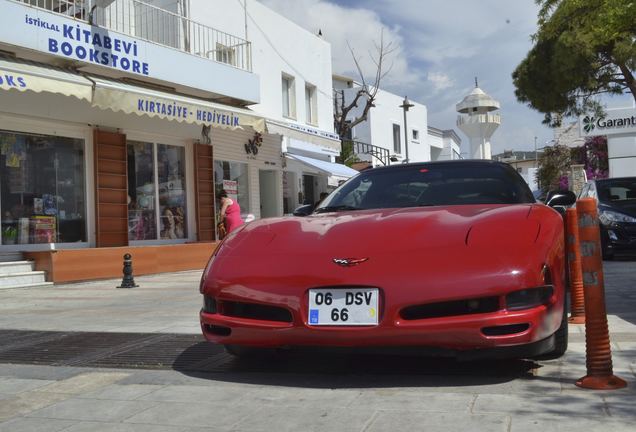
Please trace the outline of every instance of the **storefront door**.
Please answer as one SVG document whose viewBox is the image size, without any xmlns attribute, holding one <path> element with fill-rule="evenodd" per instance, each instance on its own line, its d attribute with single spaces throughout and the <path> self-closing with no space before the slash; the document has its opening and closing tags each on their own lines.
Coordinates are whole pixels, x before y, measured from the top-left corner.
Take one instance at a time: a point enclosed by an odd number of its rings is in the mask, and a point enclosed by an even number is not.
<svg viewBox="0 0 636 432">
<path fill-rule="evenodd" d="M 268 170 L 259 170 L 260 205 L 261 218 L 279 216 L 278 205 L 276 172 Z"/>
<path fill-rule="evenodd" d="M 314 204 L 316 200 L 314 184 L 315 180 L 314 176 L 310 175 L 303 175 L 303 204 Z"/>
</svg>

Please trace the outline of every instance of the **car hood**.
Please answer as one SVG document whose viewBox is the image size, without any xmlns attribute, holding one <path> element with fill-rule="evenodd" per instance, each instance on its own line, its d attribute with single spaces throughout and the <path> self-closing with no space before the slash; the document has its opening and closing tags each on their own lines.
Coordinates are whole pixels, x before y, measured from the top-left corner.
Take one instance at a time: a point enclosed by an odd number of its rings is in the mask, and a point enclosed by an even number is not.
<svg viewBox="0 0 636 432">
<path fill-rule="evenodd" d="M 300 289 L 310 286 L 370 286 L 395 287 L 407 292 L 421 291 L 423 284 L 435 288 L 426 292 L 426 300 L 446 298 L 451 294 L 461 298 L 480 292 L 500 293 L 515 287 L 535 286 L 542 283 L 540 272 L 545 263 L 559 262 L 563 254 L 563 218 L 554 210 L 541 204 L 519 204 L 515 205 L 484 205 L 371 210 L 322 214 L 306 217 L 289 217 L 258 220 L 250 223 L 224 241 L 204 272 L 208 289 L 214 289 L 226 296 L 259 297 L 257 286 L 269 292 L 275 299 L 291 301 Z M 359 265 L 343 266 L 338 264 L 337 259 L 361 259 Z M 562 269 L 557 263 L 556 274 Z"/>
<path fill-rule="evenodd" d="M 609 203 L 607 202 L 599 202 L 599 210 L 609 210 L 619 212 L 636 218 L 636 200 L 625 200 L 623 201 L 617 201 Z"/>
<path fill-rule="evenodd" d="M 263 219 L 249 224 L 225 245 L 224 252 L 230 255 L 262 255 L 264 247 L 271 254 L 315 255 L 324 253 L 348 257 L 371 253 L 389 254 L 398 253 L 408 253 L 427 249 L 466 248 L 500 244 L 530 246 L 536 242 L 540 231 L 542 214 L 548 214 L 553 220 L 559 214 L 542 205 L 520 204 L 516 205 L 481 205 L 369 210 L 319 214 L 306 217 L 290 217 Z"/>
</svg>

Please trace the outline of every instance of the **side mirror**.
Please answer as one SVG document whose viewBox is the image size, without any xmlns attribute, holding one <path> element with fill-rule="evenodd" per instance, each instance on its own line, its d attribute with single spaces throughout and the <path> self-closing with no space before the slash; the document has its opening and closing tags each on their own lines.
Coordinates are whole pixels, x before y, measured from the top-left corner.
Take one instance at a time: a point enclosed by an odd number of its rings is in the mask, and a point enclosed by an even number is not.
<svg viewBox="0 0 636 432">
<path fill-rule="evenodd" d="M 552 207 L 559 206 L 568 207 L 576 203 L 576 197 L 575 193 L 569 190 L 560 190 L 558 191 L 549 191 L 546 198 L 546 205 Z"/>
<path fill-rule="evenodd" d="M 315 207 L 311 204 L 306 204 L 308 205 L 303 205 L 298 207 L 293 211 L 293 215 L 302 217 L 307 216 L 313 212 L 314 208 Z"/>
</svg>

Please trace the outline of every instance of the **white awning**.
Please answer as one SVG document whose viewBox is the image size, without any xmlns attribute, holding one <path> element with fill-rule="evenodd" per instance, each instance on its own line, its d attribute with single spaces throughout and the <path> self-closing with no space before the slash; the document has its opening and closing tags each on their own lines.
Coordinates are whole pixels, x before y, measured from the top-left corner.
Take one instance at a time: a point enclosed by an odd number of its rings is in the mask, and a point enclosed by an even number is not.
<svg viewBox="0 0 636 432">
<path fill-rule="evenodd" d="M 335 163 L 293 154 L 285 154 L 290 159 L 295 160 L 314 169 L 316 169 L 330 176 L 334 176 L 343 179 L 347 179 L 358 174 L 359 172 L 342 164 Z"/>
<path fill-rule="evenodd" d="M 224 105 L 162 91 L 154 90 L 117 81 L 111 81 L 95 77 L 90 77 L 95 83 L 92 104 L 99 108 L 160 118 L 229 129 L 240 129 L 246 127 L 251 127 L 258 132 L 264 132 L 264 119 L 250 110 Z"/>
<path fill-rule="evenodd" d="M 73 96 L 79 99 L 90 101 L 92 96 L 92 82 L 78 74 L 66 71 L 62 69 L 51 66 L 16 60 L 5 57 L 0 57 L 0 89 L 9 90 L 57 93 L 67 96 Z"/>
<path fill-rule="evenodd" d="M 270 120 L 266 120 L 266 126 L 267 132 L 271 134 L 275 134 L 314 144 L 318 146 L 333 150 L 340 154 L 341 148 L 341 143 L 337 134 L 330 132 L 324 131 L 306 126 L 303 126 L 291 123 L 286 123 Z"/>
<path fill-rule="evenodd" d="M 294 139 L 295 138 L 288 138 L 287 143 L 287 151 L 291 153 L 296 153 L 296 151 L 306 152 L 324 155 L 335 156 L 340 156 L 340 151 L 311 143 L 306 141 Z"/>
</svg>

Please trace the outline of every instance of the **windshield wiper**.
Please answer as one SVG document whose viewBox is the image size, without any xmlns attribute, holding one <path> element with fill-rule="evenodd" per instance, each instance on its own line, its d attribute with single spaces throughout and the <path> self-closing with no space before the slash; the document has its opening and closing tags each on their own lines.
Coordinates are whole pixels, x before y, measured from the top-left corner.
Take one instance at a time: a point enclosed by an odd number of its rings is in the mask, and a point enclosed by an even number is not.
<svg viewBox="0 0 636 432">
<path fill-rule="evenodd" d="M 315 210 L 314 213 L 334 212 L 343 211 L 347 211 L 360 210 L 362 209 L 357 207 L 346 205 L 340 205 L 336 206 L 331 206 L 321 207 Z"/>
</svg>

